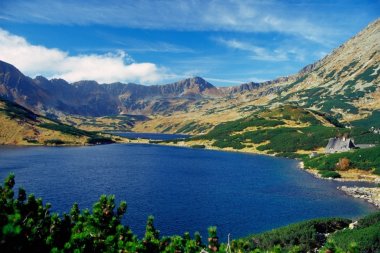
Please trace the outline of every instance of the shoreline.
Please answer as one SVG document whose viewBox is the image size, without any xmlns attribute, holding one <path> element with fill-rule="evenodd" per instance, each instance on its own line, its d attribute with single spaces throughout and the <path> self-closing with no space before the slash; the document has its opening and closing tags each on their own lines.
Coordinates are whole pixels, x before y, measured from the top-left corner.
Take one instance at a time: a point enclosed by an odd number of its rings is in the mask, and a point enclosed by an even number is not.
<svg viewBox="0 0 380 253">
<path fill-rule="evenodd" d="M 337 189 L 354 198 L 358 198 L 364 200 L 378 209 L 380 209 L 380 187 L 356 187 L 358 186 L 351 187 L 345 186 L 341 186 L 336 188 Z M 323 180 L 327 180 L 341 182 L 361 182 L 376 183 L 380 183 L 380 176 L 375 175 L 371 175 L 371 179 L 367 178 L 324 178 L 319 174 L 317 170 L 313 169 L 305 169 L 304 162 L 297 159 L 293 159 L 299 162 L 297 168 L 310 174 L 317 179 Z M 243 153 L 269 156 L 276 157 L 275 155 L 258 152 L 249 151 L 245 150 L 230 150 L 228 149 L 216 148 L 205 144 L 205 148 L 200 149 L 211 150 L 229 152 Z M 184 141 L 182 144 L 168 143 L 149 143 L 147 144 L 152 144 L 165 146 L 169 146 L 189 148 L 194 148 L 190 145 L 185 145 Z"/>
<path fill-rule="evenodd" d="M 263 155 L 273 157 L 277 157 L 273 154 L 268 154 L 254 150 L 243 150 L 227 149 L 219 148 L 207 145 L 203 148 L 195 148 L 190 145 L 186 145 L 185 142 L 175 143 L 171 142 L 157 143 L 151 143 L 150 140 L 141 138 L 135 139 L 130 139 L 123 137 L 118 141 L 112 144 L 145 144 L 165 146 L 181 147 L 185 148 L 209 150 L 228 152 L 242 153 L 259 155 Z M 364 200 L 365 201 L 379 209 L 380 209 L 380 187 L 356 187 L 341 186 L 336 188 L 337 189 L 352 197 Z M 334 181 L 343 182 L 357 182 L 380 183 L 380 176 L 375 175 L 371 175 L 371 181 L 368 177 L 364 178 L 324 178 L 319 174 L 317 170 L 313 169 L 304 169 L 304 162 L 298 159 L 292 159 L 298 162 L 297 168 L 310 174 L 317 179 Z M 38 147 L 44 146 L 47 147 L 70 147 L 77 146 L 75 147 L 86 146 L 98 146 L 93 144 L 88 145 L 2 145 L 5 146 Z M 202 143 L 203 146 L 206 143 Z"/>
</svg>

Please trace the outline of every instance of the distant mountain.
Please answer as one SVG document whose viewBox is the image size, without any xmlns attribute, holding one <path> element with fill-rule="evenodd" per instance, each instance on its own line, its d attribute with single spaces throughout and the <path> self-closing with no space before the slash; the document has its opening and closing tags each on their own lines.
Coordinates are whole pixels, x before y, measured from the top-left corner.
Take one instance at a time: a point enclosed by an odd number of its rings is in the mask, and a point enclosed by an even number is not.
<svg viewBox="0 0 380 253">
<path fill-rule="evenodd" d="M 148 114 L 166 112 L 173 106 L 182 109 L 186 108 L 186 104 L 201 98 L 219 96 L 222 94 L 218 89 L 200 77 L 196 77 L 165 85 L 159 85 L 147 86 L 131 83 L 125 84 L 121 83 L 103 84 L 99 84 L 94 81 L 80 81 L 71 84 L 62 79 L 53 79 L 49 80 L 44 77 L 39 76 L 34 79 L 25 76 L 20 71 L 10 64 L 0 61 L 0 96 L 4 98 L 18 103 L 31 109 L 44 112 L 58 113 L 60 112 L 88 116 L 95 116 L 116 115 L 120 113 L 139 114 Z"/>
</svg>

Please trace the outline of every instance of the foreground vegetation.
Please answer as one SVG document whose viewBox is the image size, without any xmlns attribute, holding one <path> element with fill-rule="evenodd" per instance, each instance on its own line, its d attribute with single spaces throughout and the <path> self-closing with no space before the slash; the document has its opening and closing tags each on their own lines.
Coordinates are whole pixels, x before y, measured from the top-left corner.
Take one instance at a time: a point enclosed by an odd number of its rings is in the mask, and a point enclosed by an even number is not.
<svg viewBox="0 0 380 253">
<path fill-rule="evenodd" d="M 210 252 L 225 252 L 229 247 L 234 252 L 305 252 L 322 247 L 321 252 L 378 252 L 380 248 L 380 213 L 376 213 L 359 220 L 357 229 L 345 229 L 351 221 L 347 219 L 336 218 L 318 219 L 294 224 L 267 232 L 232 241 L 230 245 L 220 244 L 218 239 L 216 227 L 209 227 L 207 242 L 202 241 L 201 235 L 197 231 L 192 239 L 188 232 L 181 236 L 160 236 L 159 231 L 155 228 L 153 217 L 148 217 L 145 234 L 142 239 L 137 238 L 127 226 L 122 224 L 122 218 L 127 209 L 127 204 L 123 202 L 116 206 L 114 196 L 101 196 L 98 202 L 94 204 L 92 210 L 80 210 L 77 204 L 74 204 L 70 212 L 61 215 L 50 212 L 51 204 L 43 204 L 42 199 L 36 197 L 31 193 L 28 197 L 24 188 L 19 188 L 16 197 L 14 192 L 15 180 L 14 175 L 9 175 L 0 189 L 0 246 L 1 252 L 177 252 L 200 252 L 203 248 Z M 326 236 L 331 232 L 332 236 Z"/>
</svg>

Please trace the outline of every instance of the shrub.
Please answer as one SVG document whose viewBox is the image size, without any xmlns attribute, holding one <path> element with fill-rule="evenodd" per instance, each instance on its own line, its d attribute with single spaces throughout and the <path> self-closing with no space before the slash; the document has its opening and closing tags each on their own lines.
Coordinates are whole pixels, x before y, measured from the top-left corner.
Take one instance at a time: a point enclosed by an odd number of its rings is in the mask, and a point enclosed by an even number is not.
<svg viewBox="0 0 380 253">
<path fill-rule="evenodd" d="M 48 139 L 50 140 L 45 140 L 44 143 L 46 145 L 62 145 L 66 143 L 62 140 L 58 139 Z"/>
<path fill-rule="evenodd" d="M 205 147 L 205 145 L 197 144 L 193 145 L 191 145 L 191 148 L 204 149 Z"/>
<path fill-rule="evenodd" d="M 93 136 L 95 137 L 90 137 L 87 142 L 90 144 L 107 144 L 114 143 L 114 142 L 111 138 L 107 137 L 97 136 Z"/>
<path fill-rule="evenodd" d="M 330 238 L 333 243 L 337 246 L 341 248 L 345 251 L 349 251 L 354 242 L 355 246 L 356 252 L 380 252 L 380 212 L 361 218 L 358 222 L 358 227 L 352 229 L 343 230 L 333 234 Z"/>
<path fill-rule="evenodd" d="M 341 176 L 338 172 L 332 171 L 325 171 L 321 170 L 323 171 L 319 171 L 320 175 L 324 178 L 340 178 Z"/>
<path fill-rule="evenodd" d="M 306 252 L 322 246 L 326 240 L 323 234 L 330 233 L 347 227 L 350 222 L 348 219 L 334 218 L 325 218 L 323 219 L 316 219 L 293 224 L 280 228 L 274 229 L 270 231 L 236 240 L 232 241 L 233 248 L 233 252 L 241 250 L 245 252 L 249 252 L 258 248 L 265 250 L 270 250 L 277 245 L 278 245 L 287 250 L 296 249 L 295 246 L 302 252 Z"/>
<path fill-rule="evenodd" d="M 337 169 L 343 171 L 348 170 L 350 167 L 351 163 L 349 159 L 345 157 L 341 158 L 339 158 L 339 161 L 337 165 Z"/>
</svg>

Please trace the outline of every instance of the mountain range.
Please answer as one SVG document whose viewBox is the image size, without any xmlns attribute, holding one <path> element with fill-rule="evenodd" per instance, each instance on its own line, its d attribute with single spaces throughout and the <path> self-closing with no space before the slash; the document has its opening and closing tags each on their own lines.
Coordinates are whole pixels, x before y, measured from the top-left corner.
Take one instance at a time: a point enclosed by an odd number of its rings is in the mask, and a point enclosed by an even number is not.
<svg viewBox="0 0 380 253">
<path fill-rule="evenodd" d="M 123 115 L 145 115 L 144 120 L 135 122 L 132 126 L 135 131 L 164 132 L 183 132 L 185 126 L 191 125 L 189 133 L 200 133 L 209 130 L 220 122 L 234 120 L 264 109 L 276 107 L 282 104 L 291 104 L 331 114 L 341 121 L 347 123 L 368 117 L 375 111 L 380 110 L 380 77 L 380 18 L 369 25 L 362 31 L 322 59 L 305 67 L 296 74 L 267 82 L 257 83 L 252 82 L 229 87 L 216 87 L 200 77 L 193 77 L 170 84 L 148 86 L 131 83 L 100 84 L 94 81 L 82 81 L 70 83 L 62 79 L 47 79 L 41 76 L 33 78 L 27 77 L 14 66 L 0 60 L 0 97 L 23 106 L 34 112 L 57 118 L 65 118 L 68 114 L 76 117 L 101 117 Z"/>
</svg>

